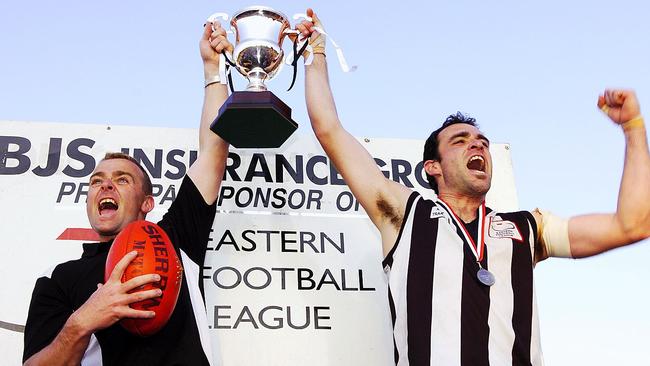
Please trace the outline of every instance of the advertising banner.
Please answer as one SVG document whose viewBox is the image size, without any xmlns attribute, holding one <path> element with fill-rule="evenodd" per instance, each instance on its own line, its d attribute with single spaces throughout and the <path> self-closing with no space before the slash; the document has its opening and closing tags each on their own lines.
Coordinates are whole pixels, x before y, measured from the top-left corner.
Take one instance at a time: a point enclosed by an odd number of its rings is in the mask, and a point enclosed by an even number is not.
<svg viewBox="0 0 650 366">
<path fill-rule="evenodd" d="M 218 201 L 218 211 L 210 238 L 205 264 L 200 271 L 205 288 L 208 326 L 215 355 L 228 365 L 391 365 L 393 359 L 392 336 L 385 275 L 381 266 L 382 254 L 379 234 L 351 193 L 336 169 L 311 135 L 293 136 L 280 150 L 231 149 Z M 146 219 L 154 222 L 160 219 L 175 198 L 183 176 L 197 156 L 197 130 L 162 128 L 3 121 L 0 136 L 0 224 L 3 233 L 0 248 L 0 350 L 11 364 L 19 364 L 22 352 L 22 332 L 35 279 L 53 265 L 80 257 L 82 242 L 93 241 L 94 235 L 86 219 L 85 202 L 90 174 L 106 152 L 122 151 L 138 159 L 152 177 L 156 208 Z M 424 141 L 361 138 L 360 142 L 370 153 L 385 176 L 429 196 L 433 194 L 423 176 L 421 158 Z M 516 210 L 517 202 L 508 144 L 493 144 L 490 148 L 494 162 L 494 177 L 487 203 L 496 210 Z"/>
</svg>

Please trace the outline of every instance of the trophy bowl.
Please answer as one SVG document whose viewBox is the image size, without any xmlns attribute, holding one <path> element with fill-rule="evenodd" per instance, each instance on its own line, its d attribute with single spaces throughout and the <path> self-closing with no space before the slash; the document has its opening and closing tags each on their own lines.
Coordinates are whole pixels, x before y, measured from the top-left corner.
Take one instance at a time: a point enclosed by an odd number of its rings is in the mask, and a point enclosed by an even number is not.
<svg viewBox="0 0 650 366">
<path fill-rule="evenodd" d="M 268 7 L 254 6 L 243 9 L 233 16 L 230 23 L 236 34 L 235 48 L 233 54 L 234 62 L 238 71 L 248 79 L 249 83 L 246 90 L 259 91 L 267 90 L 264 82 L 273 78 L 281 68 L 284 55 L 282 45 L 285 34 L 285 30 L 290 28 L 290 24 L 285 15 Z"/>
</svg>

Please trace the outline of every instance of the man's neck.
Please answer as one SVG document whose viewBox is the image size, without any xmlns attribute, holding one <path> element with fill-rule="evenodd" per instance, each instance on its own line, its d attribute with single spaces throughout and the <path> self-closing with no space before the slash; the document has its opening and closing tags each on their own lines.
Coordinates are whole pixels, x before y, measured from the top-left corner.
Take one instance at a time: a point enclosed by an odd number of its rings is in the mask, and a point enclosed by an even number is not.
<svg viewBox="0 0 650 366">
<path fill-rule="evenodd" d="M 485 200 L 485 196 L 472 197 L 453 194 L 445 193 L 441 193 L 437 196 L 445 202 L 464 223 L 469 223 L 476 219 L 478 209 Z"/>
</svg>

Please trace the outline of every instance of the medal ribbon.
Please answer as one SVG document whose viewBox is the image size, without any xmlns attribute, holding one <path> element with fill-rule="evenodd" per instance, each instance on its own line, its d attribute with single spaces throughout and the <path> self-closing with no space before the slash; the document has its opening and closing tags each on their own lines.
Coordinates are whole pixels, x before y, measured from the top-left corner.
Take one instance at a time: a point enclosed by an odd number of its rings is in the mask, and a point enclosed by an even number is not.
<svg viewBox="0 0 650 366">
<path fill-rule="evenodd" d="M 486 213 L 485 201 L 483 202 L 479 208 L 478 220 L 479 218 L 478 227 L 477 240 L 479 245 L 477 245 L 467 230 L 463 222 L 448 205 L 442 199 L 438 199 L 438 203 L 442 205 L 451 215 L 450 215 L 454 224 L 463 234 L 464 242 L 468 244 L 477 261 L 480 268 L 482 268 L 480 263 L 483 258 L 485 245 L 484 236 L 484 228 Z"/>
</svg>

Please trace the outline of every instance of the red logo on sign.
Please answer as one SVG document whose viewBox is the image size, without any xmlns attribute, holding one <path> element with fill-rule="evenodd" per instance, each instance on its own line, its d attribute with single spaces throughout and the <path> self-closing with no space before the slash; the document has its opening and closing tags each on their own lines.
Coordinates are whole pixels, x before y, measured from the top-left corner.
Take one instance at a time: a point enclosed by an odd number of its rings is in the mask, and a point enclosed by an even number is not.
<svg viewBox="0 0 650 366">
<path fill-rule="evenodd" d="M 68 240 L 89 241 L 99 241 L 99 236 L 93 229 L 85 228 L 66 228 L 57 238 L 57 240 Z"/>
</svg>

